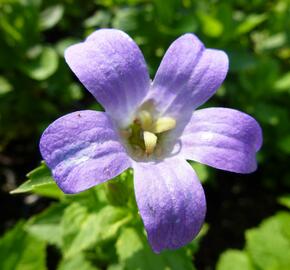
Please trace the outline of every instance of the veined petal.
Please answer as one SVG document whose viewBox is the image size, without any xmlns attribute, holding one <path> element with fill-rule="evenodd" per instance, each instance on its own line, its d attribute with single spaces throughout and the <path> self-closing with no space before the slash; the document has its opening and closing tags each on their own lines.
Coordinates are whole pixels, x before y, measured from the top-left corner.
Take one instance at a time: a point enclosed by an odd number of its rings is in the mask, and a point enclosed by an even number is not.
<svg viewBox="0 0 290 270">
<path fill-rule="evenodd" d="M 200 230 L 204 220 L 206 209 L 206 204 L 203 189 L 194 171 L 191 167 L 185 160 L 176 158 L 164 160 L 158 163 L 133 163 L 134 173 L 134 177 L 135 193 L 137 204 L 147 232 L 149 241 L 154 251 L 158 253 L 164 249 L 176 249 L 183 246 L 193 240 Z"/>
<path fill-rule="evenodd" d="M 65 52 L 65 58 L 69 66 L 79 79 L 85 86 L 103 106 L 108 114 L 121 125 L 125 126 L 130 120 L 136 109 L 146 94 L 149 88 L 150 80 L 145 61 L 143 56 L 140 50 L 133 40 L 125 33 L 119 30 L 111 29 L 103 29 L 96 31 L 92 34 L 83 42 L 69 47 Z"/>
<path fill-rule="evenodd" d="M 194 34 L 185 34 L 172 43 L 165 55 L 160 65 L 147 98 L 154 101 L 160 114 L 170 116 L 176 118 L 184 118 L 186 114 L 191 114 L 193 110 L 209 99 L 219 87 L 223 81 L 228 71 L 228 57 L 223 51 L 212 49 L 206 49 L 200 40 Z"/>
<path fill-rule="evenodd" d="M 191 120 L 185 128 L 180 140 L 175 147 L 175 152 L 180 151 L 180 155 L 187 159 L 194 160 L 219 169 L 240 173 L 249 173 L 255 171 L 257 167 L 256 157 L 256 153 L 260 148 L 262 144 L 262 132 L 260 127 L 254 118 L 246 114 L 236 110 L 224 108 L 208 108 L 195 111 L 192 116 Z"/>
<path fill-rule="evenodd" d="M 58 119 L 49 126 L 44 132 L 40 141 L 40 151 L 47 165 L 52 171 L 54 179 L 60 188 L 66 193 L 77 193 L 115 177 L 130 166 L 131 162 L 119 140 L 112 123 L 109 118 L 105 113 L 87 110 L 70 113 Z"/>
</svg>

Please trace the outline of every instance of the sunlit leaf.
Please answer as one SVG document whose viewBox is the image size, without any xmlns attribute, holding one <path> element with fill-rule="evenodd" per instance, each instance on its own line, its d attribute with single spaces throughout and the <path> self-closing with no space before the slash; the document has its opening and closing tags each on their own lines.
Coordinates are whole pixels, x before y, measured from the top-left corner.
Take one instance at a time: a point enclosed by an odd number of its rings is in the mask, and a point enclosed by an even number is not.
<svg viewBox="0 0 290 270">
<path fill-rule="evenodd" d="M 25 182 L 16 189 L 9 193 L 14 194 L 28 192 L 34 191 L 33 190 L 44 186 L 48 186 L 52 185 L 52 186 L 56 185 L 51 175 L 51 173 L 49 169 L 45 164 L 46 163 L 42 163 L 41 165 L 26 175 L 29 180 Z"/>
<path fill-rule="evenodd" d="M 51 76 L 57 70 L 58 64 L 58 56 L 55 50 L 49 47 L 44 47 L 39 55 L 33 59 L 29 59 L 26 63 L 22 63 L 20 67 L 21 70 L 30 77 L 36 80 L 44 80 Z"/>
<path fill-rule="evenodd" d="M 209 171 L 208 167 L 200 163 L 194 162 L 189 162 L 190 164 L 196 172 L 198 176 L 198 177 L 202 183 L 205 183 L 208 179 L 209 175 Z"/>
<path fill-rule="evenodd" d="M 257 38 L 255 41 L 257 50 L 260 51 L 271 50 L 279 48 L 283 46 L 287 43 L 287 37 L 286 33 L 281 32 L 271 36 L 267 37 L 266 38 L 263 34 L 261 37 L 262 38 Z"/>
<path fill-rule="evenodd" d="M 62 244 L 63 249 L 65 252 L 70 249 L 71 246 L 82 225 L 86 220 L 88 216 L 88 213 L 86 208 L 77 203 L 74 203 L 67 207 L 62 218 L 60 226 L 61 226 Z"/>
<path fill-rule="evenodd" d="M 97 270 L 100 268 L 95 267 L 90 261 L 85 258 L 84 254 L 80 253 L 75 256 L 71 258 L 67 259 L 65 259 L 62 261 L 61 262 L 57 269 L 58 270 Z"/>
<path fill-rule="evenodd" d="M 84 21 L 84 26 L 87 27 L 108 27 L 109 24 L 111 19 L 111 16 L 109 12 L 102 10 L 98 10 L 98 11 Z"/>
<path fill-rule="evenodd" d="M 137 20 L 139 12 L 138 13 L 138 9 L 128 8 L 122 8 L 124 9 L 119 9 L 116 13 L 116 15 L 112 21 L 112 24 L 114 28 L 122 29 L 124 31 L 132 31 L 137 30 L 138 26 L 138 20 Z"/>
<path fill-rule="evenodd" d="M 278 201 L 279 201 L 280 204 L 285 206 L 286 207 L 290 209 L 290 194 L 286 195 L 279 197 Z"/>
<path fill-rule="evenodd" d="M 54 204 L 43 212 L 41 214 L 37 215 L 30 219 L 25 229 L 32 235 L 39 239 L 47 242 L 47 243 L 61 247 L 62 243 L 62 237 L 60 223 L 65 209 L 65 205 L 59 204 Z"/>
<path fill-rule="evenodd" d="M 11 91 L 12 91 L 13 87 L 10 83 L 5 77 L 1 76 L 0 77 L 0 96 L 5 94 Z"/>
<path fill-rule="evenodd" d="M 246 231 L 246 249 L 254 263 L 261 269 L 266 270 L 288 270 L 290 263 L 290 237 L 289 233 L 290 223 L 290 214 L 281 212 L 274 216 L 266 220 L 257 228 Z"/>
<path fill-rule="evenodd" d="M 65 254 L 67 258 L 73 256 L 79 252 L 95 245 L 111 239 L 116 236 L 119 229 L 131 219 L 129 218 L 126 210 L 115 207 L 109 206 L 105 207 L 96 213 L 88 214 L 84 212 L 84 208 L 75 205 L 66 210 L 66 216 L 64 217 L 63 226 L 64 239 L 66 247 L 66 251 Z M 69 222 L 72 225 L 69 236 L 65 228 Z M 76 213 L 79 213 L 77 217 Z"/>
<path fill-rule="evenodd" d="M 203 13 L 202 14 L 201 12 L 197 14 L 200 16 L 198 16 L 201 21 L 202 25 L 202 29 L 205 35 L 209 36 L 210 37 L 216 37 L 214 38 L 221 36 L 221 35 L 223 32 L 223 26 L 221 22 L 213 16 Z"/>
<path fill-rule="evenodd" d="M 53 27 L 54 26 L 61 20 L 62 16 L 63 16 L 64 8 L 62 5 L 58 4 L 59 5 L 50 6 L 41 12 L 40 17 L 39 25 L 41 30 L 46 30 Z"/>
<path fill-rule="evenodd" d="M 0 240 L 0 269 L 7 270 L 46 270 L 45 259 L 45 246 L 44 242 L 34 238 L 26 233 L 23 228 L 24 224 L 20 221 L 14 228 L 6 233 Z"/>
<path fill-rule="evenodd" d="M 288 91 L 290 94 L 290 72 L 288 72 L 286 73 L 276 81 L 274 86 L 276 90 L 281 91 Z"/>
<path fill-rule="evenodd" d="M 249 32 L 262 23 L 267 19 L 267 15 L 265 14 L 250 14 L 240 23 L 236 30 L 238 34 L 245 34 Z"/>
<path fill-rule="evenodd" d="M 119 257 L 120 262 L 124 265 L 126 270 L 131 270 L 135 269 L 144 270 L 150 269 L 151 270 L 157 270 L 164 269 L 173 270 L 177 269 L 190 270 L 194 269 L 191 261 L 191 257 L 188 257 L 184 251 L 185 250 L 179 250 L 174 252 L 168 251 L 164 252 L 160 254 L 155 254 L 150 248 L 146 240 L 144 241 L 135 229 L 131 228 L 125 228 L 122 232 L 116 244 L 117 253 Z"/>
<path fill-rule="evenodd" d="M 217 270 L 255 270 L 255 267 L 253 266 L 247 253 L 243 251 L 237 250 L 227 250 L 226 252 L 222 253 L 217 264 Z"/>
</svg>

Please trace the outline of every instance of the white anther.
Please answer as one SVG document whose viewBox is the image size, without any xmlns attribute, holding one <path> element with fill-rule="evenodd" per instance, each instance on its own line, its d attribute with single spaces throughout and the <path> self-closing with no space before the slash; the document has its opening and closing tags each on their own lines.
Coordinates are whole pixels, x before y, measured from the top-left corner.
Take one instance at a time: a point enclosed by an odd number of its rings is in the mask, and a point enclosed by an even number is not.
<svg viewBox="0 0 290 270">
<path fill-rule="evenodd" d="M 153 133 L 146 131 L 144 131 L 143 134 L 144 141 L 145 147 L 145 151 L 147 155 L 149 155 L 153 153 L 157 143 L 157 136 Z"/>
<path fill-rule="evenodd" d="M 142 129 L 145 130 L 149 130 L 152 124 L 152 118 L 151 114 L 147 111 L 145 110 L 143 110 L 139 112 L 138 116 L 138 120 L 140 121 Z"/>
<path fill-rule="evenodd" d="M 162 117 L 158 119 L 157 120 L 154 124 L 152 132 L 153 131 L 155 133 L 161 133 L 172 129 L 175 128 L 176 124 L 176 120 L 170 117 Z"/>
</svg>

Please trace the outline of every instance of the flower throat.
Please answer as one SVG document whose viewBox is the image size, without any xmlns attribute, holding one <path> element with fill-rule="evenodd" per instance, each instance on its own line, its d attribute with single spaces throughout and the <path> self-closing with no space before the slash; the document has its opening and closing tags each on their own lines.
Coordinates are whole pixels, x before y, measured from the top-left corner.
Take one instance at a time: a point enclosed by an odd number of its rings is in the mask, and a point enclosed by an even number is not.
<svg viewBox="0 0 290 270">
<path fill-rule="evenodd" d="M 160 143 L 164 134 L 168 131 L 174 129 L 176 125 L 176 120 L 170 117 L 162 117 L 154 119 L 149 111 L 145 110 L 140 110 L 135 119 L 128 129 L 122 130 L 121 133 L 122 137 L 125 138 L 130 149 L 129 149 L 133 156 L 139 158 L 148 157 L 154 154 L 157 156 L 162 156 L 162 151 Z"/>
</svg>

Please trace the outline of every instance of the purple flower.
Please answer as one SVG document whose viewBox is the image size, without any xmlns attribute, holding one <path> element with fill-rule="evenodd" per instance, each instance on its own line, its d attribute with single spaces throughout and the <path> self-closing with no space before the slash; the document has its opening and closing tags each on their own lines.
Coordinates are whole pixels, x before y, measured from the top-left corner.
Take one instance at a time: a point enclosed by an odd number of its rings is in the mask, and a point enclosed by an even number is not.
<svg viewBox="0 0 290 270">
<path fill-rule="evenodd" d="M 236 110 L 224 108 L 210 108 L 193 111 L 209 99 L 217 90 L 225 78 L 228 68 L 228 57 L 222 50 L 206 49 L 199 39 L 193 34 L 185 34 L 172 43 L 162 61 L 153 82 L 150 81 L 145 61 L 139 48 L 129 36 L 122 31 L 111 29 L 104 29 L 93 32 L 84 42 L 69 47 L 65 53 L 65 59 L 72 70 L 83 84 L 102 105 L 106 112 L 100 112 L 88 110 L 74 112 L 57 119 L 44 131 L 40 143 L 41 154 L 52 171 L 56 183 L 66 193 L 77 193 L 113 178 L 128 168 L 134 168 L 134 183 L 136 200 L 153 250 L 157 253 L 164 249 L 176 249 L 190 242 L 198 233 L 204 220 L 206 209 L 206 204 L 204 192 L 195 172 L 186 160 L 193 160 L 220 169 L 240 173 L 251 173 L 257 168 L 255 156 L 262 144 L 262 134 L 258 123 L 250 116 Z"/>
</svg>

